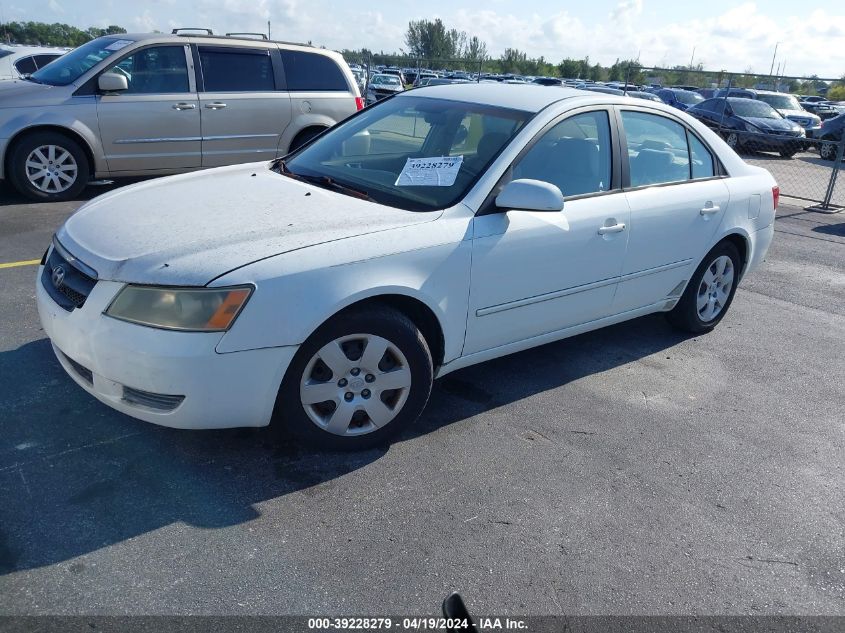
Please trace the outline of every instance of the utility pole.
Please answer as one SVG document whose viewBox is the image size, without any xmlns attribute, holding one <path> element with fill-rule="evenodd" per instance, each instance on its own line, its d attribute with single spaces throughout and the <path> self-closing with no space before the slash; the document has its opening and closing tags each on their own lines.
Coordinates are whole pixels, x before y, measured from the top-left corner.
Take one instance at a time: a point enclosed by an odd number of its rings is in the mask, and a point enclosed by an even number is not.
<svg viewBox="0 0 845 633">
<path fill-rule="evenodd" d="M 691 70 L 693 68 L 694 54 L 695 56 L 696 47 L 694 46 L 693 48 L 689 66 Z"/>
<path fill-rule="evenodd" d="M 772 74 L 774 67 L 775 59 L 777 52 L 778 47 L 780 42 L 778 41 L 776 44 L 774 51 L 772 62 L 770 69 L 770 78 Z"/>
<path fill-rule="evenodd" d="M 271 39 L 271 24 L 270 20 L 268 20 L 267 24 L 268 32 L 267 30 L 268 36 L 268 40 Z"/>
</svg>

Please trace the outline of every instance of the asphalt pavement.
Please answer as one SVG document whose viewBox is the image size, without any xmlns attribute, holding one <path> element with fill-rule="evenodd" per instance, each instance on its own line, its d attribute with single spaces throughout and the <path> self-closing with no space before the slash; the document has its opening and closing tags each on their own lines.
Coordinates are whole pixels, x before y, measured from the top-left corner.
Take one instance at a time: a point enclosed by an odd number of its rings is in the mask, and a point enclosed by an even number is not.
<svg viewBox="0 0 845 633">
<path fill-rule="evenodd" d="M 436 614 L 444 596 L 459 589 L 475 614 L 845 614 L 845 214 L 813 213 L 782 203 L 774 243 L 762 268 L 744 281 L 724 322 L 710 335 L 689 338 L 672 330 L 658 314 L 456 372 L 437 382 L 428 408 L 415 428 L 388 449 L 349 455 L 314 454 L 276 442 L 263 430 L 179 431 L 160 428 L 120 415 L 86 395 L 61 370 L 38 323 L 34 301 L 35 265 L 0 267 L 0 614 Z M 0 264 L 39 259 L 55 229 L 80 203 L 28 204 L 0 189 Z"/>
</svg>

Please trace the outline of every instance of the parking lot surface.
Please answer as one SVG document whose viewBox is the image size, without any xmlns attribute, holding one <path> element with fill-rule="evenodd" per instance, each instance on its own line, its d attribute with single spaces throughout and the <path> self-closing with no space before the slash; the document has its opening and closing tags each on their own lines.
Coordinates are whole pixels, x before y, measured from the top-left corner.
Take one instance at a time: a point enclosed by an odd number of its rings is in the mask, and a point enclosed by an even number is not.
<svg viewBox="0 0 845 633">
<path fill-rule="evenodd" d="M 38 323 L 34 302 L 35 265 L 0 268 L 0 600 L 2 614 L 436 614 L 446 594 L 460 589 L 474 614 L 845 614 L 845 256 L 845 214 L 820 214 L 781 204 L 774 243 L 761 270 L 744 281 L 724 322 L 710 335 L 689 338 L 672 330 L 658 314 L 456 372 L 437 382 L 428 408 L 414 430 L 387 449 L 348 455 L 314 454 L 274 443 L 264 430 L 175 431 L 135 421 L 101 405 L 78 388 L 60 368 Z M 27 204 L 2 189 L 0 199 L 0 263 L 38 259 L 60 223 L 81 203 Z"/>
</svg>

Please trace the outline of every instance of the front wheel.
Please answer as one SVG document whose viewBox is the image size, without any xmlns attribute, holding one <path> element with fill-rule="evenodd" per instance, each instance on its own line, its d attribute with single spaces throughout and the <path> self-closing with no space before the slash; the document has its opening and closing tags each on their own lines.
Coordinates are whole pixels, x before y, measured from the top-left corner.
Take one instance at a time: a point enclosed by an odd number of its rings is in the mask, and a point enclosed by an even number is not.
<svg viewBox="0 0 845 633">
<path fill-rule="evenodd" d="M 735 152 L 739 153 L 740 149 L 740 143 L 738 134 L 734 132 L 731 132 L 725 135 L 725 141 L 728 146 L 732 148 Z"/>
<path fill-rule="evenodd" d="M 49 202 L 70 200 L 77 196 L 87 184 L 90 170 L 86 154 L 77 142 L 62 134 L 50 132 L 36 132 L 25 137 L 12 148 L 9 164 L 9 176 L 12 183 L 19 192 L 30 199 Z"/>
<path fill-rule="evenodd" d="M 666 316 L 670 323 L 679 329 L 693 333 L 705 333 L 713 329 L 727 313 L 734 296 L 739 279 L 741 261 L 737 248 L 729 242 L 721 242 L 708 253 L 694 273 L 678 303 Z"/>
<path fill-rule="evenodd" d="M 790 159 L 796 154 L 798 150 L 794 148 L 790 148 L 788 149 L 780 149 L 779 153 L 781 157 L 786 159 Z"/>
<path fill-rule="evenodd" d="M 819 148 L 820 157 L 825 160 L 829 160 L 833 161 L 836 159 L 837 151 L 837 147 L 834 143 L 830 142 L 822 142 Z"/>
<path fill-rule="evenodd" d="M 333 450 L 360 450 L 382 444 L 412 424 L 419 417 L 429 398 L 433 379 L 433 366 L 431 353 L 423 335 L 407 316 L 384 307 L 378 306 L 344 312 L 333 318 L 316 330 L 300 348 L 286 374 L 278 395 L 273 424 L 277 430 L 289 433 L 310 447 Z"/>
</svg>

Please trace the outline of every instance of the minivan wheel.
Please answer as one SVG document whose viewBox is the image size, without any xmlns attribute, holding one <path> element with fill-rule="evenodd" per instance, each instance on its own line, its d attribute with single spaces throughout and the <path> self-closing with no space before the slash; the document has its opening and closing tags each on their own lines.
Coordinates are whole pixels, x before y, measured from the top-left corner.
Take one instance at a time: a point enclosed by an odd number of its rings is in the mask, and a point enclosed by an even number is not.
<svg viewBox="0 0 845 633">
<path fill-rule="evenodd" d="M 62 201 L 72 199 L 78 195 L 86 185 L 89 179 L 90 169 L 86 154 L 76 141 L 59 133 L 47 132 L 38 132 L 27 136 L 15 144 L 11 152 L 9 162 L 9 178 L 15 188 L 22 194 L 31 199 L 41 201 Z"/>
<path fill-rule="evenodd" d="M 360 450 L 382 444 L 411 425 L 419 417 L 429 398 L 433 379 L 432 357 L 425 339 L 409 317 L 385 307 L 375 306 L 343 312 L 331 319 L 315 331 L 299 349 L 286 373 L 277 398 L 273 424 L 276 431 L 289 434 L 310 447 L 331 450 Z"/>
<path fill-rule="evenodd" d="M 298 149 L 323 132 L 327 128 L 319 127 L 314 128 L 307 128 L 298 133 L 291 143 L 288 151 L 292 152 Z"/>
<path fill-rule="evenodd" d="M 702 333 L 709 332 L 720 322 L 727 312 L 733 299 L 739 279 L 741 268 L 741 260 L 737 249 L 731 242 L 721 242 L 707 254 L 693 275 L 678 303 L 666 316 L 670 323 L 679 329 L 693 333 Z"/>
</svg>

